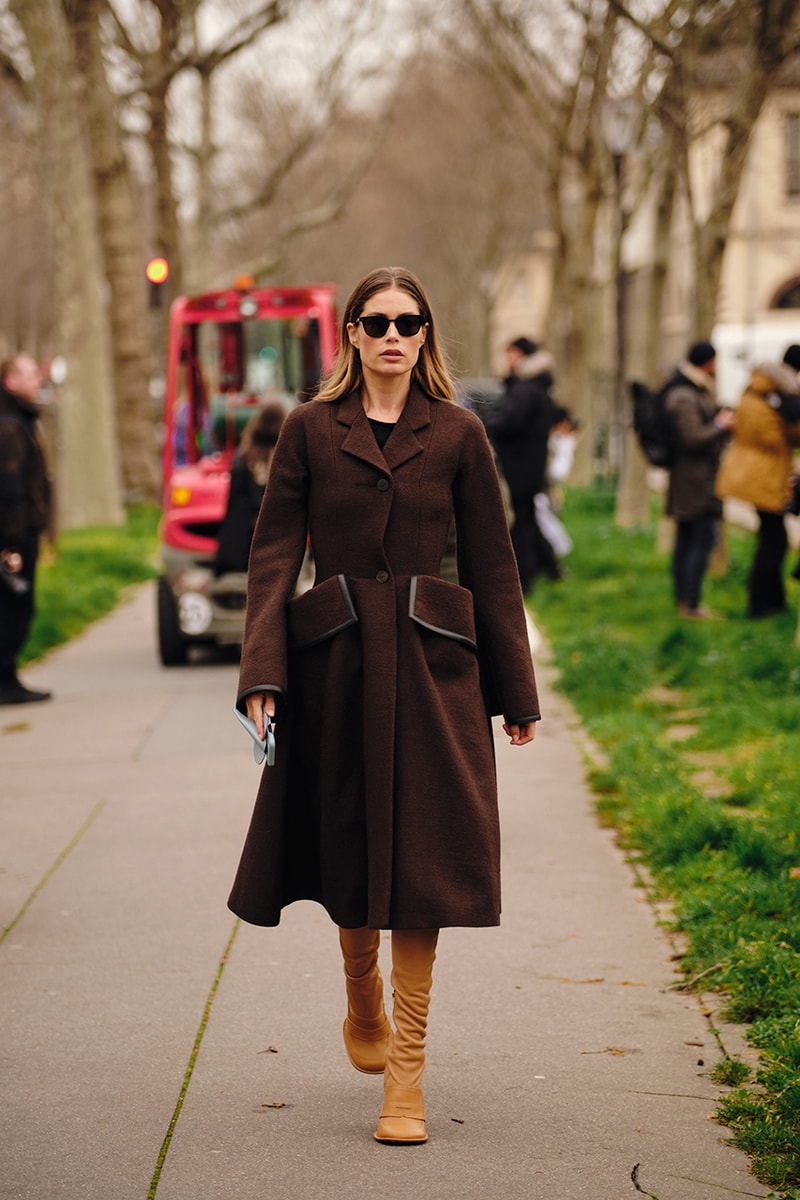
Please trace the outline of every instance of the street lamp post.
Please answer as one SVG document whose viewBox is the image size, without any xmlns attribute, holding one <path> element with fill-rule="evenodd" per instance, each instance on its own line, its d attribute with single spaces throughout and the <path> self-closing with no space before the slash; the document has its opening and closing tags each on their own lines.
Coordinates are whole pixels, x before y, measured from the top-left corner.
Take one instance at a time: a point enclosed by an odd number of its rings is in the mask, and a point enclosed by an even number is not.
<svg viewBox="0 0 800 1200">
<path fill-rule="evenodd" d="M 627 348 L 626 335 L 626 276 L 622 256 L 622 243 L 628 218 L 624 205 L 624 162 L 635 142 L 641 112 L 639 102 L 633 97 L 607 97 L 601 112 L 603 133 L 613 166 L 615 225 L 613 243 L 613 271 L 615 291 L 615 360 L 614 383 L 614 418 L 610 443 L 612 465 L 622 469 L 625 417 L 624 380 Z"/>
</svg>

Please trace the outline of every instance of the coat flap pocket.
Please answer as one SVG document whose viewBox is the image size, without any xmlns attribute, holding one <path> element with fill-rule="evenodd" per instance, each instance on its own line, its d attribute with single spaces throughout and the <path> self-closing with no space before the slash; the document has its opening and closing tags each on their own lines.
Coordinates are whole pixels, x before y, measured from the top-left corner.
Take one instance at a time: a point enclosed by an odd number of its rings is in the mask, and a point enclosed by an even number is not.
<svg viewBox="0 0 800 1200">
<path fill-rule="evenodd" d="M 344 575 L 332 576 L 288 602 L 287 609 L 288 644 L 293 648 L 308 647 L 332 637 L 358 619 Z"/>
<path fill-rule="evenodd" d="M 443 636 L 459 641 L 477 650 L 472 593 L 464 588 L 434 576 L 413 576 L 411 582 L 409 608 L 409 616 L 420 625 Z"/>
</svg>

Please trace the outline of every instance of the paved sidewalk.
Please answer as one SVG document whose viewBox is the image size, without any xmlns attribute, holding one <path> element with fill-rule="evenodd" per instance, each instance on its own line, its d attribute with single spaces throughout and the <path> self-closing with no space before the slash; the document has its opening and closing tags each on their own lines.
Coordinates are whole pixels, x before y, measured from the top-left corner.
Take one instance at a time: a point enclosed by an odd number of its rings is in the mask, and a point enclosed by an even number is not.
<svg viewBox="0 0 800 1200">
<path fill-rule="evenodd" d="M 497 930 L 444 930 L 435 975 L 425 1089 L 431 1140 L 422 1147 L 382 1147 L 371 1139 L 380 1103 L 380 1081 L 352 1071 L 341 1047 L 344 990 L 335 932 L 319 906 L 295 904 L 276 931 L 238 925 L 225 905 L 259 777 L 246 738 L 231 714 L 237 665 L 219 653 L 180 669 L 163 670 L 155 658 L 154 590 L 148 585 L 85 635 L 24 674 L 26 681 L 54 688 L 50 705 L 0 709 L 0 908 L 6 933 L 0 943 L 3 1079 L 0 1200 L 448 1200 L 622 1200 L 643 1194 L 659 1200 L 768 1196 L 711 1116 L 718 1093 L 708 1074 L 721 1053 L 696 1000 L 667 988 L 675 979 L 667 941 L 610 836 L 594 819 L 570 712 L 543 678 L 545 717 L 533 748 L 513 749 L 498 735 L 504 841 L 504 924 Z M 722 1032 L 738 1050 L 737 1030 Z"/>
</svg>

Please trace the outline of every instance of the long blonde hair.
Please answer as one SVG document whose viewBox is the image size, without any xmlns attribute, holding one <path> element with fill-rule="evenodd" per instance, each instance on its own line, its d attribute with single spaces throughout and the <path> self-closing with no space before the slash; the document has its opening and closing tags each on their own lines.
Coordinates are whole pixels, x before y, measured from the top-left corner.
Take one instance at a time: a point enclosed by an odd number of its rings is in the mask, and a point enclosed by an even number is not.
<svg viewBox="0 0 800 1200">
<path fill-rule="evenodd" d="M 361 387 L 363 378 L 360 354 L 349 340 L 348 325 L 354 323 L 361 314 L 366 303 L 376 293 L 395 288 L 404 292 L 415 301 L 428 326 L 426 338 L 420 349 L 419 359 L 411 371 L 411 378 L 429 397 L 446 402 L 454 402 L 456 390 L 444 354 L 439 345 L 432 312 L 421 283 L 412 272 L 396 266 L 374 269 L 357 283 L 347 302 L 342 320 L 339 349 L 335 363 L 323 382 L 315 400 L 330 403 Z"/>
</svg>

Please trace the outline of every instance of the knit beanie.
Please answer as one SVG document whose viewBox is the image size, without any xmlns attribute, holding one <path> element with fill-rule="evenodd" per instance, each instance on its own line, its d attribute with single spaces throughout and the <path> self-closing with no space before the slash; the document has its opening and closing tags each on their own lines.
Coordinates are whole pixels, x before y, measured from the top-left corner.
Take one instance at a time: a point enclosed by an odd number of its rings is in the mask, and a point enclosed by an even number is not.
<svg viewBox="0 0 800 1200">
<path fill-rule="evenodd" d="M 716 353 L 715 349 L 711 343 L 707 341 L 698 341 L 691 346 L 687 356 L 688 362 L 697 367 L 703 367 L 716 357 Z"/>
<path fill-rule="evenodd" d="M 514 340 L 509 344 L 509 348 L 513 347 L 517 349 L 527 357 L 536 353 L 538 348 L 535 342 L 523 336 Z"/>
</svg>

